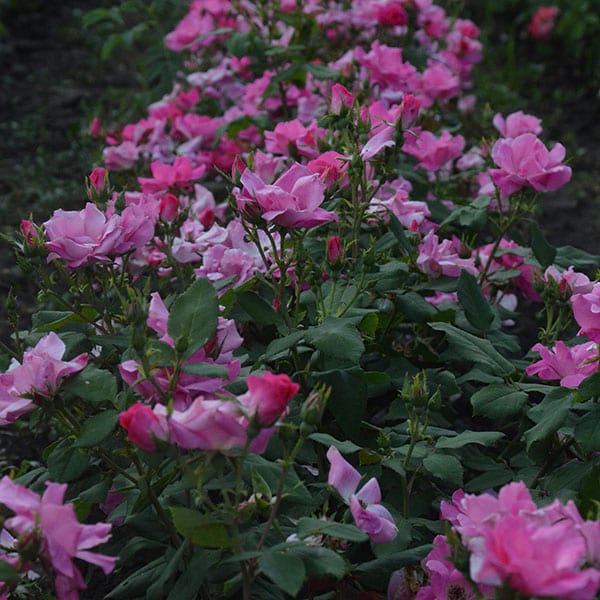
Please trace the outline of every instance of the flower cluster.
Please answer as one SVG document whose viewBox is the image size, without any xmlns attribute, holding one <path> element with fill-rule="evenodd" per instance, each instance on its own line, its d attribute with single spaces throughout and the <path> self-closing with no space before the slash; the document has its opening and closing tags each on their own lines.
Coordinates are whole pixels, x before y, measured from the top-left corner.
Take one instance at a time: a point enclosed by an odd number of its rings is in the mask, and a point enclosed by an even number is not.
<svg viewBox="0 0 600 600">
<path fill-rule="evenodd" d="M 600 585 L 600 566 L 596 543 L 600 522 L 583 520 L 573 502 L 563 504 L 557 500 L 542 508 L 537 507 L 525 485 L 519 482 L 505 485 L 497 495 L 486 493 L 478 495 L 466 494 L 461 490 L 454 492 L 451 503 L 442 501 L 441 517 L 450 522 L 462 545 L 469 553 L 469 577 L 487 597 L 493 597 L 491 588 L 506 586 L 528 597 L 559 597 L 566 600 L 592 600 Z M 417 597 L 421 600 L 428 598 L 444 598 L 450 588 L 457 586 L 464 590 L 465 597 L 473 597 L 473 590 L 464 578 L 451 563 L 452 550 L 445 537 L 439 536 L 436 540 L 436 546 L 424 562 L 431 574 L 431 585 L 420 590 Z"/>
</svg>

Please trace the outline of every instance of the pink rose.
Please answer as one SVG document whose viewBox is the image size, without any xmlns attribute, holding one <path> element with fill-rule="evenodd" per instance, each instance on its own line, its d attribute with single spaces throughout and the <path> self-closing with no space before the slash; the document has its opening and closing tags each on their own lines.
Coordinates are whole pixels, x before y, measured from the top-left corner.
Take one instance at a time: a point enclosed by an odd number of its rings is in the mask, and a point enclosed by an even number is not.
<svg viewBox="0 0 600 600">
<path fill-rule="evenodd" d="M 249 392 L 237 398 L 249 418 L 255 417 L 259 427 L 268 427 L 286 412 L 288 404 L 298 391 L 300 386 L 292 381 L 286 374 L 275 374 L 267 372 L 260 376 L 249 375 L 246 379 Z"/>
<path fill-rule="evenodd" d="M 541 359 L 525 368 L 528 375 L 536 375 L 544 380 L 560 380 L 560 386 L 573 389 L 577 388 L 584 379 L 598 370 L 598 346 L 594 343 L 586 343 L 570 347 L 568 347 L 559 339 L 551 350 L 539 343 L 533 346 L 531 350 L 539 353 Z"/>
<path fill-rule="evenodd" d="M 156 440 L 160 440 L 164 441 L 168 440 L 169 432 L 165 416 L 158 411 L 154 411 L 147 405 L 137 402 L 119 415 L 119 423 L 127 432 L 127 436 L 128 440 L 145 450 L 152 452 L 156 450 Z"/>
<path fill-rule="evenodd" d="M 46 482 L 46 492 L 41 496 L 14 482 L 7 476 L 0 481 L 0 502 L 12 511 L 14 516 L 6 519 L 4 523 L 9 530 L 23 537 L 39 532 L 43 540 L 39 548 L 38 558 L 42 563 L 51 565 L 55 576 L 55 589 L 59 600 L 77 600 L 79 590 L 87 589 L 83 577 L 73 560 L 75 558 L 97 565 L 107 574 L 113 570 L 118 557 L 112 557 L 89 551 L 95 546 L 107 542 L 110 537 L 111 524 L 102 523 L 91 525 L 79 524 L 72 503 L 62 504 L 68 485 Z"/>
<path fill-rule="evenodd" d="M 493 121 L 494 126 L 504 138 L 514 138 L 525 133 L 532 133 L 539 136 L 542 133 L 541 120 L 533 115 L 524 114 L 521 110 L 507 116 L 506 119 L 499 113 L 494 116 Z"/>
<path fill-rule="evenodd" d="M 596 284 L 590 292 L 574 294 L 570 300 L 574 316 L 581 329 L 580 334 L 586 335 L 589 339 L 600 343 L 600 284 Z"/>
<path fill-rule="evenodd" d="M 338 220 L 338 216 L 333 212 L 323 210 L 320 206 L 324 199 L 324 185 L 318 174 L 314 174 L 305 166 L 295 163 L 271 185 L 266 185 L 259 176 L 248 169 L 245 170 L 240 179 L 243 189 L 234 189 L 238 209 L 251 215 L 257 213 L 266 221 L 285 227 L 293 228 L 302 227 L 314 227 L 323 223 Z"/>
<path fill-rule="evenodd" d="M 555 191 L 571 180 L 571 168 L 561 163 L 565 156 L 565 147 L 557 143 L 550 152 L 542 142 L 532 133 L 525 133 L 513 138 L 499 139 L 492 148 L 491 155 L 499 169 L 490 169 L 490 174 L 494 183 L 500 190 L 502 194 L 509 195 L 514 193 L 524 187 L 530 187 L 537 191 Z"/>
<path fill-rule="evenodd" d="M 545 7 L 539 7 L 533 15 L 529 24 L 528 27 L 529 32 L 532 38 L 538 40 L 546 40 L 550 39 L 552 32 L 554 28 L 556 19 L 560 11 L 557 6 L 547 6 Z"/>
<path fill-rule="evenodd" d="M 396 536 L 398 531 L 391 513 L 381 503 L 381 490 L 376 479 L 372 478 L 363 485 L 361 489 L 357 491 L 361 476 L 342 456 L 338 450 L 332 446 L 327 453 L 327 457 L 331 465 L 327 483 L 333 487 L 350 507 L 351 513 L 358 528 L 367 533 L 374 543 L 386 543 L 392 541 Z"/>
<path fill-rule="evenodd" d="M 105 186 L 107 172 L 105 168 L 98 167 L 93 170 L 90 174 L 89 179 L 91 184 L 96 192 L 99 192 L 103 190 Z"/>
</svg>

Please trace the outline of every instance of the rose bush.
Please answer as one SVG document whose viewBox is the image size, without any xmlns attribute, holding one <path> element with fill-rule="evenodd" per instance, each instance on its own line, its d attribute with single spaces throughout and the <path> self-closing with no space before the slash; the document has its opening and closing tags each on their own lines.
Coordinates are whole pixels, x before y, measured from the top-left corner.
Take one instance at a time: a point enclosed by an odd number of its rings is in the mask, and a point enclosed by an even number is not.
<svg viewBox="0 0 600 600">
<path fill-rule="evenodd" d="M 193 1 L 182 21 L 167 38 L 168 47 L 183 54 L 185 68 L 170 94 L 151 105 L 143 119 L 105 131 L 104 166 L 92 170 L 82 211 L 57 211 L 41 227 L 25 220 L 15 242 L 20 264 L 40 286 L 40 304 L 27 330 L 15 330 L 0 380 L 3 423 L 48 434 L 43 464 L 25 466 L 2 480 L 0 503 L 15 514 L 4 521 L 1 593 L 19 598 L 36 589 L 70 600 L 102 577 L 91 569 L 80 572 L 73 557 L 100 566 L 107 577 L 105 598 L 374 598 L 519 597 L 595 598 L 600 584 L 597 540 L 599 454 L 597 283 L 585 273 L 598 259 L 570 247 L 552 248 L 535 222 L 536 203 L 571 179 L 563 145 L 545 146 L 540 118 L 520 112 L 489 117 L 475 134 L 460 125 L 478 101 L 470 75 L 482 53 L 478 27 L 428 0 L 326 3 Z"/>
</svg>

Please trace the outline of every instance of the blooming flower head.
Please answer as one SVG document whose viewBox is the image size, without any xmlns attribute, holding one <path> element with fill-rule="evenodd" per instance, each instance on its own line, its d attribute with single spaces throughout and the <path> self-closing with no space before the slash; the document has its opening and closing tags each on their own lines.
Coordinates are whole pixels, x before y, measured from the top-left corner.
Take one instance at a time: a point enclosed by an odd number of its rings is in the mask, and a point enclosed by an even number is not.
<svg viewBox="0 0 600 600">
<path fill-rule="evenodd" d="M 440 241 L 437 235 L 430 230 L 419 245 L 419 255 L 416 260 L 415 265 L 420 271 L 429 275 L 434 278 L 442 276 L 459 277 L 462 269 L 472 274 L 477 274 L 477 269 L 473 258 L 460 258 L 458 254 L 458 249 L 456 243 L 452 240 L 444 240 Z"/>
<path fill-rule="evenodd" d="M 86 589 L 85 581 L 72 559 L 76 558 L 98 565 L 106 575 L 113 570 L 117 558 L 89 551 L 94 547 L 109 540 L 111 524 L 84 525 L 78 522 L 72 503 L 63 504 L 67 484 L 46 483 L 47 489 L 41 497 L 28 489 L 15 483 L 7 476 L 0 480 L 0 501 L 15 514 L 4 522 L 5 527 L 20 537 L 28 536 L 39 537 L 38 556 L 43 560 L 49 560 L 54 571 L 56 592 L 59 600 L 78 600 L 78 590 Z"/>
<path fill-rule="evenodd" d="M 528 375 L 537 375 L 544 380 L 560 380 L 560 385 L 567 388 L 575 389 L 587 377 L 598 370 L 598 348 L 596 344 L 591 342 L 568 347 L 559 339 L 551 350 L 539 343 L 533 346 L 532 351 L 538 352 L 541 359 L 525 368 Z"/>
<path fill-rule="evenodd" d="M 595 284 L 591 290 L 585 293 L 579 293 L 572 295 L 570 300 L 574 316 L 576 321 L 580 327 L 579 335 L 585 335 L 590 339 L 596 342 L 600 342 L 600 284 Z"/>
<path fill-rule="evenodd" d="M 268 185 L 255 173 L 246 168 L 240 179 L 243 188 L 234 190 L 238 208 L 243 213 L 252 215 L 258 213 L 265 221 L 289 228 L 305 227 L 310 228 L 326 222 L 339 220 L 334 212 L 323 210 L 320 206 L 324 199 L 324 185 L 318 173 L 313 173 L 305 166 L 295 163 L 272 184 Z"/>
<path fill-rule="evenodd" d="M 54 332 L 50 332 L 47 336 L 43 337 L 34 348 L 24 351 L 22 363 L 12 360 L 7 372 L 0 375 L 0 424 L 5 424 L 13 422 L 21 415 L 35 408 L 32 397 L 38 394 L 45 396 L 50 396 L 54 395 L 63 378 L 76 373 L 84 369 L 88 361 L 88 356 L 84 353 L 79 355 L 70 361 L 62 361 L 65 350 L 65 344 Z"/>
<path fill-rule="evenodd" d="M 498 168 L 489 171 L 494 183 L 500 190 L 502 194 L 510 195 L 525 187 L 530 187 L 537 191 L 556 191 L 571 180 L 571 168 L 561 163 L 565 157 L 565 147 L 557 143 L 550 152 L 543 143 L 534 133 L 524 133 L 514 138 L 503 138 L 498 140 L 492 148 L 491 155 Z"/>
<path fill-rule="evenodd" d="M 557 6 L 543 6 L 538 8 L 532 17 L 528 27 L 529 32 L 532 38 L 538 40 L 546 40 L 550 39 L 557 18 L 560 11 Z"/>
<path fill-rule="evenodd" d="M 367 533 L 374 543 L 386 543 L 394 539 L 397 534 L 397 528 L 389 511 L 381 503 L 381 493 L 379 485 L 375 478 L 371 478 L 361 489 L 357 491 L 361 476 L 342 456 L 338 450 L 332 446 L 327 453 L 327 457 L 331 465 L 327 483 L 333 487 L 350 507 L 351 513 L 358 528 Z"/>
<path fill-rule="evenodd" d="M 508 115 L 506 119 L 498 112 L 493 119 L 493 124 L 504 138 L 514 138 L 525 133 L 534 133 L 536 136 L 542 134 L 541 120 L 535 116 L 526 114 L 520 111 Z"/>
</svg>

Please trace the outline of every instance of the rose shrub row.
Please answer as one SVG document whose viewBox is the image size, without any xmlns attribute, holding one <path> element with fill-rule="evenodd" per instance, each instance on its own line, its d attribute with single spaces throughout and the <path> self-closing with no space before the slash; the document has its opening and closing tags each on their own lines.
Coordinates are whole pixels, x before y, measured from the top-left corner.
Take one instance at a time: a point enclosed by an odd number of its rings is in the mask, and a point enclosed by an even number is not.
<svg viewBox="0 0 600 600">
<path fill-rule="evenodd" d="M 78 571 L 74 558 L 98 565 L 108 577 L 106 598 L 241 598 L 332 597 L 373 598 L 526 597 L 595 598 L 600 582 L 597 511 L 599 284 L 586 275 L 598 259 L 571 247 L 554 248 L 545 240 L 533 217 L 541 194 L 562 188 L 572 177 L 563 145 L 544 143 L 541 119 L 519 111 L 495 117 L 475 132 L 463 125 L 478 108 L 471 73 L 483 53 L 477 25 L 427 0 L 328 2 L 195 0 L 165 43 L 184 56 L 185 74 L 138 122 L 106 129 L 95 119 L 94 134 L 105 136 L 104 162 L 90 173 L 85 207 L 78 211 L 57 210 L 41 226 L 25 220 L 15 243 L 21 265 L 40 286 L 39 305 L 29 330 L 14 333 L 0 381 L 2 422 L 49 436 L 43 463 L 3 478 L 0 501 L 12 514 L 4 521 L 1 572 L 4 596 L 17 597 L 52 585 L 59 600 L 71 600 L 101 580 L 93 570 Z"/>
</svg>

